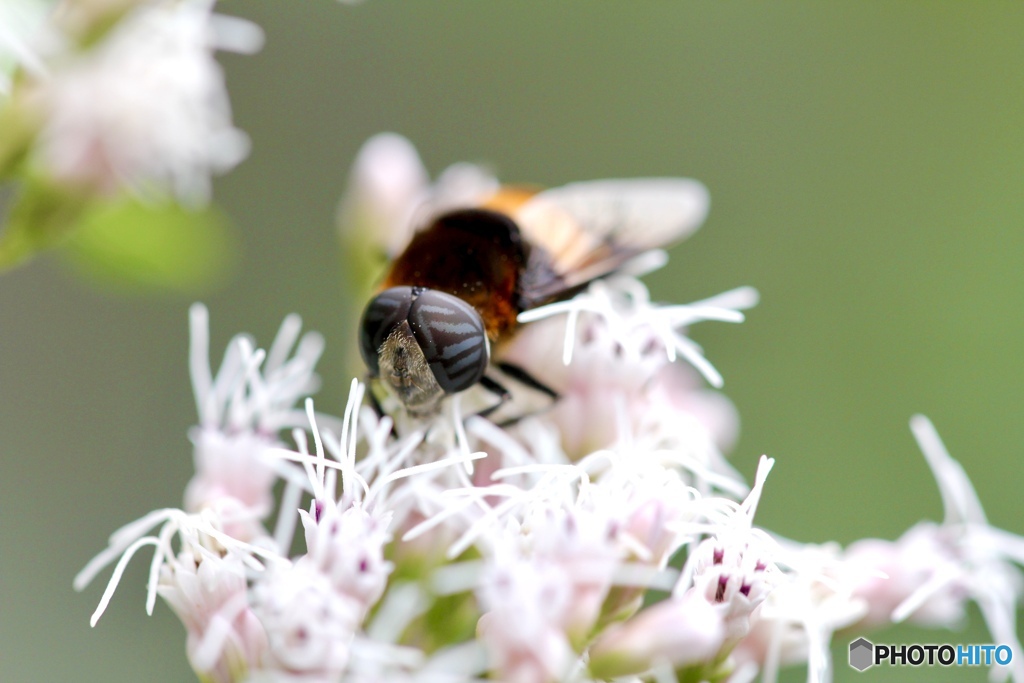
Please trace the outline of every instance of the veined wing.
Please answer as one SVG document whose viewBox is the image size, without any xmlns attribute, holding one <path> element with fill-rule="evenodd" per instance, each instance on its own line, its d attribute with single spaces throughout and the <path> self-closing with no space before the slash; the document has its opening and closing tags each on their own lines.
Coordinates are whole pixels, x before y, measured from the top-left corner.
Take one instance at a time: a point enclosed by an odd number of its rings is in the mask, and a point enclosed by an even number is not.
<svg viewBox="0 0 1024 683">
<path fill-rule="evenodd" d="M 640 178 L 599 180 L 575 183 L 537 193 L 520 205 L 512 214 L 527 242 L 535 247 L 525 278 L 521 284 L 524 309 L 575 293 L 591 281 L 611 273 L 642 252 L 671 245 L 688 236 L 700 226 L 708 212 L 709 198 L 706 188 L 697 181 L 681 178 Z"/>
</svg>

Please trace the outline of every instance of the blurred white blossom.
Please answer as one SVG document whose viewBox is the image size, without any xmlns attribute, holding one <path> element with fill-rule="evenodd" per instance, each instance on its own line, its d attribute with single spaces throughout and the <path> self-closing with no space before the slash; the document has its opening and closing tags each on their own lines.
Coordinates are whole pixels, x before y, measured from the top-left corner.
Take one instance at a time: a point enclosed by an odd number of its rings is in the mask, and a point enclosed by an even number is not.
<svg viewBox="0 0 1024 683">
<path fill-rule="evenodd" d="M 1024 538 L 990 525 L 975 490 L 961 464 L 950 456 L 931 422 L 925 416 L 917 415 L 911 419 L 911 428 L 935 478 L 943 501 L 945 516 L 943 523 L 920 522 L 894 542 L 871 539 L 852 544 L 847 553 L 847 562 L 859 568 L 861 581 L 854 586 L 855 594 L 868 604 L 867 619 L 869 624 L 884 618 L 897 622 L 907 620 L 935 627 L 958 628 L 964 620 L 967 600 L 978 605 L 994 642 L 1011 647 L 1012 658 L 1009 666 L 993 665 L 992 679 L 1024 681 L 1024 653 L 1016 631 L 1017 608 L 1024 596 Z"/>
<path fill-rule="evenodd" d="M 47 29 L 46 19 L 49 7 L 48 3 L 43 0 L 6 0 L 0 4 L 0 103 L 11 93 L 11 77 L 16 67 L 20 67 L 36 77 L 46 74 L 46 67 L 34 46 L 44 42 L 46 38 L 42 35 Z"/>
<path fill-rule="evenodd" d="M 153 194 L 171 193 L 190 202 L 205 202 L 210 194 L 210 176 L 230 169 L 248 154 L 249 138 L 233 126 L 222 70 L 213 57 L 214 49 L 253 52 L 263 43 L 261 29 L 249 22 L 212 13 L 213 0 L 136 0 L 128 1 L 70 0 L 60 5 L 42 25 L 32 24 L 32 2 L 13 0 L 14 21 L 0 28 L 0 59 L 16 60 L 27 76 L 17 104 L 34 119 L 38 134 L 32 157 L 41 170 L 56 180 L 105 194 L 124 189 Z M 78 33 L 90 31 L 89 22 L 100 23 L 112 12 L 118 20 L 94 42 Z"/>
<path fill-rule="evenodd" d="M 425 218 L 450 208 L 479 205 L 500 188 L 492 173 L 481 166 L 467 163 L 457 163 L 444 170 L 432 184 L 415 148 L 409 140 L 395 133 L 380 133 L 364 143 L 357 156 L 340 210 L 340 224 L 343 230 L 354 232 L 354 237 L 371 240 L 374 246 L 387 255 L 397 254 L 411 238 L 413 231 Z"/>
</svg>

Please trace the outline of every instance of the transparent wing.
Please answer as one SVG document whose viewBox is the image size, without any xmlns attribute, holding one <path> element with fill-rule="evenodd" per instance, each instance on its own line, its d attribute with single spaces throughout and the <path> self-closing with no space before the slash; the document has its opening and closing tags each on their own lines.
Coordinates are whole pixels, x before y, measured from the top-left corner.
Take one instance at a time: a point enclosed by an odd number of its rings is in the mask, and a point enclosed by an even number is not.
<svg viewBox="0 0 1024 683">
<path fill-rule="evenodd" d="M 682 178 L 640 178 L 600 180 L 575 183 L 541 192 L 533 196 L 516 210 L 514 217 L 529 242 L 544 248 L 531 268 L 537 276 L 527 279 L 525 297 L 529 304 L 536 305 L 564 293 L 576 291 L 590 281 L 609 274 L 640 253 L 673 244 L 695 231 L 705 219 L 709 205 L 708 191 L 700 182 Z"/>
</svg>

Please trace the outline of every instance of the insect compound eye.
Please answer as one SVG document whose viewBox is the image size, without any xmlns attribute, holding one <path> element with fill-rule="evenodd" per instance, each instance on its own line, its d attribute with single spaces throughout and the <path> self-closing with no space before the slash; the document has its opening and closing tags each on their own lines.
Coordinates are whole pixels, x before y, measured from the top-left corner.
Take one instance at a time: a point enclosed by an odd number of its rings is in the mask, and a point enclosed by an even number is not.
<svg viewBox="0 0 1024 683">
<path fill-rule="evenodd" d="M 425 357 L 438 383 L 447 394 L 456 393 L 469 388 L 479 382 L 489 364 L 489 346 L 483 322 L 478 312 L 464 301 L 452 295 L 435 290 L 423 290 L 412 303 L 408 318 L 413 334 Z"/>
<path fill-rule="evenodd" d="M 359 348 L 364 361 L 374 376 L 380 375 L 378 355 L 379 349 L 392 330 L 407 319 L 415 298 L 412 287 L 404 286 L 387 289 L 370 301 L 363 313 L 360 326 Z"/>
</svg>

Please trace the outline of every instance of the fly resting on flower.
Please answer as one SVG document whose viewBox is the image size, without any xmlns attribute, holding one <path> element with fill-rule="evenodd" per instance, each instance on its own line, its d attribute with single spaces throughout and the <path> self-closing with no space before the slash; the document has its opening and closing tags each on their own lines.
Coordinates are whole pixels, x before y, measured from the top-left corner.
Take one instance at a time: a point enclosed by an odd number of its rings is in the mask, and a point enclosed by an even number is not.
<svg viewBox="0 0 1024 683">
<path fill-rule="evenodd" d="M 695 181 L 675 177 L 581 182 L 537 193 L 504 187 L 478 207 L 454 210 L 432 217 L 393 261 L 380 291 L 365 308 L 360 327 L 360 351 L 372 378 L 379 379 L 414 418 L 436 415 L 442 399 L 480 384 L 500 400 L 479 414 L 487 416 L 509 399 L 509 392 L 488 373 L 494 366 L 507 376 L 557 399 L 556 393 L 516 365 L 490 361 L 516 332 L 519 314 L 542 305 L 570 298 L 595 280 L 615 272 L 639 254 L 671 244 L 693 231 L 702 222 L 708 203 L 706 189 Z"/>
</svg>

